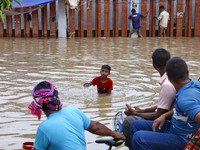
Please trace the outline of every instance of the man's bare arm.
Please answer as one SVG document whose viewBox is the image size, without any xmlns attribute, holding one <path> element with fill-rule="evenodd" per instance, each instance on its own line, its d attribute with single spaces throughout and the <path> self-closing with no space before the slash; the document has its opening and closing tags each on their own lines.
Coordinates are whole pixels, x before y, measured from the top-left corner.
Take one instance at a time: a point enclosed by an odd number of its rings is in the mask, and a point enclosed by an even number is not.
<svg viewBox="0 0 200 150">
<path fill-rule="evenodd" d="M 160 130 L 163 125 L 164 124 L 166 120 L 171 118 L 173 114 L 173 109 L 171 109 L 171 110 L 165 113 L 155 120 L 154 121 L 152 127 L 152 129 L 155 133 L 156 129 L 156 126 L 159 125 L 158 129 Z"/>
<path fill-rule="evenodd" d="M 95 134 L 105 136 L 111 136 L 116 139 L 125 139 L 125 137 L 122 133 L 116 132 L 113 131 L 108 128 L 104 125 L 97 121 L 92 121 L 92 119 L 90 125 L 87 130 L 92 133 Z"/>
<path fill-rule="evenodd" d="M 140 109 L 137 107 L 136 106 L 134 110 L 130 105 L 126 104 L 127 108 L 127 110 L 125 112 L 126 115 L 134 115 L 139 116 L 145 119 L 149 120 L 153 120 L 159 117 L 163 114 L 167 112 L 168 110 L 158 108 L 156 112 L 155 110 L 157 107 L 155 106 L 144 110 Z"/>
</svg>

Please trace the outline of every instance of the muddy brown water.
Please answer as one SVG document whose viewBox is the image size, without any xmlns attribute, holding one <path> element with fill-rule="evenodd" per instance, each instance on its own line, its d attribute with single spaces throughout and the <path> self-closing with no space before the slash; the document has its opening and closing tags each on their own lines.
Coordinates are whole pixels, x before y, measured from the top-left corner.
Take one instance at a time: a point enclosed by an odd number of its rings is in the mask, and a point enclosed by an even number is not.
<svg viewBox="0 0 200 150">
<path fill-rule="evenodd" d="M 38 121 L 36 117 L 31 115 L 27 108 L 32 99 L 32 89 L 37 82 L 44 80 L 48 80 L 54 82 L 59 90 L 59 94 L 64 106 L 74 106 L 80 109 L 93 120 L 99 121 L 113 130 L 113 117 L 118 110 L 124 109 L 126 103 L 143 108 L 155 105 L 157 103 L 159 86 L 158 81 L 160 77 L 157 71 L 153 69 L 151 57 L 153 51 L 157 48 L 164 48 L 170 51 L 171 55 L 180 57 L 187 61 L 191 78 L 199 79 L 200 75 L 200 38 L 143 38 L 139 39 L 123 38 L 79 38 L 71 39 L 59 38 L 53 39 L 27 38 L 0 38 L 0 142 L 0 149 L 12 150 L 13 149 L 22 149 L 22 142 L 34 141 L 36 131 L 39 124 L 46 118 L 43 113 L 41 121 Z M 100 67 L 104 64 L 109 64 L 112 68 L 110 76 L 114 83 L 114 89 L 110 96 L 98 95 L 96 87 L 83 88 L 83 84 L 90 81 L 95 77 L 100 75 Z M 96 144 L 95 140 L 102 137 L 90 133 L 86 131 L 87 150 L 104 150 L 108 148 L 105 144 Z M 126 150 L 126 147 L 121 146 L 115 149 Z"/>
</svg>

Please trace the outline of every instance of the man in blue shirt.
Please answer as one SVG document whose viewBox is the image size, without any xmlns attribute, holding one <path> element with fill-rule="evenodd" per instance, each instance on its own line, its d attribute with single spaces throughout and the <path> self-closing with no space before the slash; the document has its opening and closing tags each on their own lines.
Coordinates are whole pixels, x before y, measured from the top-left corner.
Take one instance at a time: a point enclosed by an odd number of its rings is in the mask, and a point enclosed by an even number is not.
<svg viewBox="0 0 200 150">
<path fill-rule="evenodd" d="M 170 81 L 174 86 L 177 92 L 174 98 L 174 109 L 162 115 L 157 119 L 153 122 L 154 121 L 138 120 L 134 121 L 131 126 L 130 132 L 132 139 L 132 149 L 137 150 L 157 149 L 168 150 L 174 150 L 183 149 L 192 137 L 200 127 L 200 84 L 197 80 L 189 79 L 189 74 L 187 66 L 183 59 L 175 57 L 168 61 L 166 69 L 168 77 Z M 195 139 L 199 143 L 199 135 Z M 172 116 L 171 122 L 165 121 L 170 118 L 171 118 Z"/>
<path fill-rule="evenodd" d="M 132 19 L 132 25 L 133 29 L 134 30 L 130 31 L 130 37 L 132 33 L 133 34 L 135 32 L 137 32 L 139 37 L 143 37 L 141 33 L 141 32 L 140 28 L 141 30 L 140 19 L 141 17 L 145 17 L 147 16 L 139 13 L 136 13 L 136 10 L 134 9 L 131 10 L 132 13 L 129 17 L 129 19 Z"/>
<path fill-rule="evenodd" d="M 125 139 L 124 135 L 120 133 L 111 131 L 111 130 L 102 124 L 97 121 L 93 121 L 88 118 L 82 111 L 76 108 L 72 107 L 68 107 L 62 108 L 62 104 L 58 96 L 58 92 L 54 84 L 48 81 L 42 81 L 35 86 L 33 90 L 33 101 L 28 107 L 31 111 L 32 114 L 37 116 L 40 120 L 42 111 L 44 112 L 47 117 L 47 119 L 40 124 L 37 131 L 35 140 L 34 145 L 34 149 L 39 150 L 79 150 L 86 150 L 86 145 L 84 132 L 87 130 L 94 134 L 107 136 L 111 136 L 116 139 Z"/>
</svg>

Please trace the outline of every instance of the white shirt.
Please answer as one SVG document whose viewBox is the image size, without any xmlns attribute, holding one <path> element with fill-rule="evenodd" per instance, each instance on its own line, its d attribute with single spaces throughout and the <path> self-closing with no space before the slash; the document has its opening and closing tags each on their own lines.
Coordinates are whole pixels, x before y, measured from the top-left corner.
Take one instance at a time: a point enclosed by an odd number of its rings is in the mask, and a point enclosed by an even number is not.
<svg viewBox="0 0 200 150">
<path fill-rule="evenodd" d="M 159 93 L 159 100 L 157 106 L 157 108 L 168 110 L 170 110 L 173 104 L 173 98 L 176 92 L 175 88 L 174 87 L 169 80 L 166 71 L 165 74 L 164 73 L 159 82 L 159 83 L 161 86 Z"/>
<path fill-rule="evenodd" d="M 167 11 L 163 10 L 160 14 L 161 15 L 157 18 L 160 22 L 160 26 L 164 27 L 165 29 L 167 27 L 169 19 L 169 13 Z"/>
</svg>

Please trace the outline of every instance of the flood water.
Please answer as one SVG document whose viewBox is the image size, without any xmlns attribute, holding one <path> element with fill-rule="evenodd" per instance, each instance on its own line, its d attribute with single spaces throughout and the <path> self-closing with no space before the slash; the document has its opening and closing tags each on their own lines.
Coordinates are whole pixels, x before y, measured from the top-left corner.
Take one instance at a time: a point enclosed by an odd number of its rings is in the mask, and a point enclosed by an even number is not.
<svg viewBox="0 0 200 150">
<path fill-rule="evenodd" d="M 71 39 L 59 38 L 55 39 L 21 38 L 0 38 L 0 142 L 0 149 L 12 150 L 15 149 L 22 149 L 22 142 L 34 141 L 36 131 L 39 124 L 47 118 L 43 113 L 41 121 L 38 121 L 36 117 L 31 115 L 27 108 L 32 100 L 32 90 L 35 84 L 43 80 L 48 80 L 54 82 L 58 89 L 60 98 L 64 106 L 74 106 L 80 109 L 93 120 L 99 121 L 108 127 L 113 129 L 112 123 L 113 117 L 118 110 L 124 109 L 126 103 L 143 108 L 155 105 L 157 103 L 159 86 L 158 81 L 160 77 L 157 71 L 153 69 L 151 57 L 153 51 L 157 48 L 164 48 L 170 51 L 171 55 L 180 57 L 187 61 L 191 78 L 199 79 L 200 75 L 200 38 L 142 38 L 138 39 L 124 38 L 79 38 Z M 96 87 L 83 88 L 83 84 L 90 81 L 95 77 L 100 75 L 100 69 L 103 64 L 109 64 L 112 69 L 109 77 L 113 80 L 114 88 L 111 95 L 98 95 Z M 95 140 L 102 137 L 92 134 L 86 131 L 87 150 L 104 150 L 108 148 L 106 145 L 96 144 Z M 126 150 L 126 147 L 122 146 L 114 149 Z"/>
</svg>

